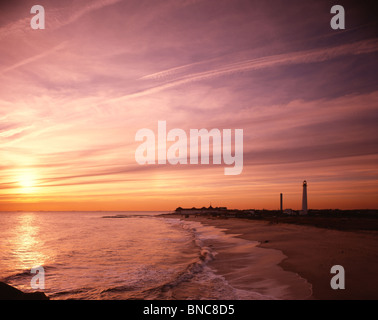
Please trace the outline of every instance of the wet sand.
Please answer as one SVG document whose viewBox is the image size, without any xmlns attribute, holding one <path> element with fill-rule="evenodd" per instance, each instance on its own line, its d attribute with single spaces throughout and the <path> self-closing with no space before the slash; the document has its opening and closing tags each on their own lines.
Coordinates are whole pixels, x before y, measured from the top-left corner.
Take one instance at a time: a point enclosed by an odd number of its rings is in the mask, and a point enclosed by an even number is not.
<svg viewBox="0 0 378 320">
<path fill-rule="evenodd" d="M 232 218 L 225 219 L 201 217 L 191 217 L 186 219 L 200 222 L 205 225 L 209 225 L 224 229 L 227 234 L 235 234 L 242 239 L 260 242 L 259 247 L 264 248 L 280 250 L 283 254 L 280 262 L 276 261 L 279 267 L 286 271 L 297 274 L 312 285 L 312 296 L 302 288 L 293 288 L 297 293 L 283 298 L 291 299 L 291 298 L 336 300 L 343 299 L 378 299 L 378 278 L 376 274 L 378 267 L 378 231 L 346 231 L 332 230 L 308 226 L 279 223 L 274 225 L 266 221 L 261 221 Z M 238 252 L 234 252 L 232 248 L 218 248 L 218 254 L 209 265 L 234 286 L 239 289 L 244 289 L 251 286 L 252 282 L 264 286 L 264 279 L 259 277 L 259 273 L 263 278 L 264 270 L 256 270 L 253 265 L 245 265 L 251 261 L 243 258 Z M 342 265 L 345 270 L 345 290 L 333 290 L 330 285 L 331 278 L 335 275 L 330 273 L 331 267 L 335 265 Z M 289 273 L 284 276 L 281 272 L 279 276 L 287 278 Z M 243 269 L 243 274 L 234 271 Z M 275 270 L 271 269 L 271 275 L 274 276 Z M 291 280 L 286 279 L 281 283 L 287 283 Z"/>
</svg>

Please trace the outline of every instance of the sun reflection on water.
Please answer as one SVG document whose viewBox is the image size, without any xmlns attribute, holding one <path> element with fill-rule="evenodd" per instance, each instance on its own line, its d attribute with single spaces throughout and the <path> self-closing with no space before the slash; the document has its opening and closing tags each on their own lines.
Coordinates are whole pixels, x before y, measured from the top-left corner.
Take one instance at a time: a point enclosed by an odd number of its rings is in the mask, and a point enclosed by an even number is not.
<svg viewBox="0 0 378 320">
<path fill-rule="evenodd" d="M 15 269 L 30 269 L 35 266 L 41 266 L 45 264 L 47 257 L 43 252 L 43 243 L 40 237 L 40 227 L 37 222 L 37 217 L 32 213 L 26 213 L 18 216 L 18 223 L 15 230 L 14 234 L 16 235 L 13 241 L 14 249 L 13 253 L 15 258 L 16 258 L 14 262 L 16 263 Z"/>
</svg>

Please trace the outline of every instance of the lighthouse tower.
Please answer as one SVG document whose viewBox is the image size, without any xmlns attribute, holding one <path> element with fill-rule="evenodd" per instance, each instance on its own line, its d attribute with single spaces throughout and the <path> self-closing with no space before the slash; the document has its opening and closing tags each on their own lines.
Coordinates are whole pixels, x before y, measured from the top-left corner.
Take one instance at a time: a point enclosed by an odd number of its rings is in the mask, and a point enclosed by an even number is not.
<svg viewBox="0 0 378 320">
<path fill-rule="evenodd" d="M 301 214 L 306 215 L 308 213 L 307 204 L 307 183 L 305 179 L 303 183 L 303 187 L 302 204 L 302 209 Z"/>
</svg>

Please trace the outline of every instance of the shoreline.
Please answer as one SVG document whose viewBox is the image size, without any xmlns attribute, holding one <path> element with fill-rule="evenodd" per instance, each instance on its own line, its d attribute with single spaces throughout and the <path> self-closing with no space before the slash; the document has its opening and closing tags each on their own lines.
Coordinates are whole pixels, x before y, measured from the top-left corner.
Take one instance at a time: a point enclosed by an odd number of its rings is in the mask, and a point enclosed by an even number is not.
<svg viewBox="0 0 378 320">
<path fill-rule="evenodd" d="M 343 231 L 293 224 L 278 223 L 274 224 L 265 221 L 261 221 L 232 218 L 214 218 L 201 216 L 185 218 L 181 215 L 169 214 L 163 217 L 177 218 L 188 221 L 196 221 L 200 223 L 222 229 L 226 233 L 245 240 L 259 242 L 258 247 L 262 248 L 279 250 L 287 257 L 277 264 L 284 270 L 297 274 L 312 285 L 312 295 L 309 299 L 324 300 L 365 300 L 378 299 L 378 284 L 376 273 L 378 266 L 378 231 Z M 332 265 L 342 265 L 345 270 L 345 290 L 333 290 L 329 284 L 334 274 L 330 273 Z M 223 268 L 221 263 L 227 264 L 227 255 L 218 256 L 211 263 L 226 280 L 232 280 L 232 276 L 229 271 L 230 267 Z"/>
</svg>

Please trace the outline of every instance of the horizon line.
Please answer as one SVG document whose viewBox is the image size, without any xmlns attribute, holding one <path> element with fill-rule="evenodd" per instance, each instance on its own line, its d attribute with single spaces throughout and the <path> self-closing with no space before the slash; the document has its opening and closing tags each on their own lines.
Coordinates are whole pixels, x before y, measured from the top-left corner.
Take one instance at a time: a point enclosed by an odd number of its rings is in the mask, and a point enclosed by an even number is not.
<svg viewBox="0 0 378 320">
<path fill-rule="evenodd" d="M 176 208 L 171 210 L 0 210 L 0 213 L 9 212 L 175 212 Z M 315 211 L 328 210 L 353 211 L 378 211 L 378 208 L 368 208 L 364 209 L 360 208 L 351 209 L 329 208 L 324 208 L 320 209 L 308 209 L 308 211 L 315 210 Z M 243 211 L 254 210 L 276 211 L 280 211 L 279 207 L 278 209 L 255 208 L 243 209 L 233 208 L 231 209 L 227 208 L 228 211 L 235 210 Z M 294 211 L 301 211 L 301 209 L 297 209 L 285 208 Z M 192 207 L 190 208 L 182 208 L 185 209 L 191 209 L 193 208 L 200 209 L 202 208 Z M 215 207 L 212 209 L 216 209 L 220 207 Z"/>
</svg>

